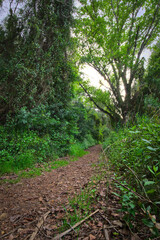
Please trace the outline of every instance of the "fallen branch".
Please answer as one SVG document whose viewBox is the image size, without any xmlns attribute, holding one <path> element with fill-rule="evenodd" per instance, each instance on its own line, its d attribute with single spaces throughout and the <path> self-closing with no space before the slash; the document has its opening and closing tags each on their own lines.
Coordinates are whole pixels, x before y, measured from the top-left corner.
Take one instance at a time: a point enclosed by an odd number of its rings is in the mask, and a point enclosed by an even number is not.
<svg viewBox="0 0 160 240">
<path fill-rule="evenodd" d="M 96 210 L 96 211 L 92 213 L 88 216 L 79 222 L 77 223 L 69 229 L 64 232 L 60 234 L 59 234 L 53 238 L 51 239 L 54 240 L 58 240 L 62 238 L 62 237 L 66 235 L 80 225 L 94 215 L 98 212 L 99 212 L 99 209 Z"/>
<path fill-rule="evenodd" d="M 49 215 L 50 211 L 47 212 L 42 216 L 37 224 L 35 231 L 33 232 L 29 240 L 34 240 L 39 230 L 43 224 L 48 215 Z"/>
</svg>

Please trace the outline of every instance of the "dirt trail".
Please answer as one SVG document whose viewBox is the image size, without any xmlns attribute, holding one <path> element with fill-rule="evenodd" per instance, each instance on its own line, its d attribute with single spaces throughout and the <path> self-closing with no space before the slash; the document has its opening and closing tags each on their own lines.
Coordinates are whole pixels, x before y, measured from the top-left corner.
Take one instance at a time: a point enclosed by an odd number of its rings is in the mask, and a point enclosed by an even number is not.
<svg viewBox="0 0 160 240">
<path fill-rule="evenodd" d="M 101 145 L 96 146 L 92 147 L 88 150 L 90 153 L 78 159 L 78 161 L 72 162 L 68 165 L 51 171 L 52 172 L 44 172 L 41 176 L 37 176 L 36 178 L 27 179 L 23 179 L 19 182 L 15 184 L 11 184 L 7 183 L 0 186 L 0 236 L 5 234 L 12 230 L 21 226 L 25 226 L 25 224 L 37 219 L 50 208 L 51 209 L 57 209 L 57 207 L 62 207 L 68 203 L 68 198 L 73 196 L 73 195 L 81 190 L 89 181 L 96 171 L 92 166 L 93 163 L 97 163 L 98 161 L 101 150 Z M 20 235 L 22 230 L 19 230 L 19 235 L 15 238 L 12 234 L 3 239 L 24 239 Z M 27 230 L 32 232 L 32 229 Z"/>
</svg>

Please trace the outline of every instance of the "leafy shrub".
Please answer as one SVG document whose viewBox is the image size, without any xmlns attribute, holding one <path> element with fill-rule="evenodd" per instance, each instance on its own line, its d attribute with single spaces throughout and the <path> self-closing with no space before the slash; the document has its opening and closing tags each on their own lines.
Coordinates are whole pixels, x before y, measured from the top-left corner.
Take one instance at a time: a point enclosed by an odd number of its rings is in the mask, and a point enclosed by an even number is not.
<svg viewBox="0 0 160 240">
<path fill-rule="evenodd" d="M 159 186 L 160 180 L 156 177 L 160 175 L 160 127 L 159 122 L 150 121 L 149 119 L 143 119 L 141 123 L 128 129 L 122 129 L 118 131 L 118 133 L 113 132 L 108 139 L 104 143 L 104 148 L 108 148 L 108 152 L 110 159 L 111 163 L 116 167 L 118 171 L 123 172 L 128 180 L 133 183 L 133 176 L 136 181 L 134 174 L 128 169 L 131 168 L 135 172 L 137 176 L 143 183 L 146 188 L 147 193 L 150 194 L 154 192 L 160 193 L 160 189 Z M 153 190 L 150 182 L 148 181 L 153 181 L 156 186 Z M 130 174 L 127 174 L 129 170 Z M 152 190 L 152 192 L 148 189 Z"/>
<path fill-rule="evenodd" d="M 91 134 L 87 134 L 84 139 L 82 143 L 83 148 L 86 149 L 96 144 L 96 140 L 94 140 Z"/>
<path fill-rule="evenodd" d="M 73 143 L 70 147 L 69 155 L 70 154 L 72 156 L 77 157 L 81 157 L 88 153 L 89 152 L 84 151 L 84 149 L 81 143 L 77 142 L 78 143 Z"/>
<path fill-rule="evenodd" d="M 153 95 L 151 94 L 147 96 L 144 99 L 144 110 L 147 115 L 152 117 L 153 115 L 157 115 L 157 117 L 160 116 L 159 108 L 160 104 L 159 103 L 159 99 Z"/>
<path fill-rule="evenodd" d="M 25 107 L 22 107 L 13 118 L 13 116 L 8 116 L 8 121 L 4 126 L 0 126 L 0 161 L 1 173 L 10 172 L 20 169 L 31 167 L 36 163 L 45 162 L 56 158 L 57 156 L 62 157 L 68 153 L 77 157 L 82 156 L 87 153 L 83 150 L 91 146 L 95 145 L 99 136 L 99 131 L 103 135 L 103 127 L 96 113 L 97 120 L 91 121 L 92 114 L 88 114 L 83 104 L 74 103 L 65 109 L 62 109 L 57 112 L 55 106 L 51 105 L 40 105 L 30 110 Z M 93 123 L 87 127 L 89 123 Z M 97 139 L 93 138 L 93 134 Z M 101 132 L 99 130 L 101 125 Z M 98 125 L 97 125 L 96 121 L 98 121 Z M 96 130 L 93 131 L 94 127 Z M 97 131 L 97 126 L 99 126 Z"/>
<path fill-rule="evenodd" d="M 2 173 L 15 171 L 17 169 L 24 169 L 30 167 L 37 162 L 48 161 L 49 158 L 53 158 L 56 156 L 54 151 L 53 144 L 49 136 L 39 137 L 35 132 L 31 131 L 17 132 L 13 129 L 13 131 L 9 132 L 3 127 L 1 127 L 0 130 L 1 137 L 0 140 L 0 172 Z"/>
<path fill-rule="evenodd" d="M 143 205 L 146 210 L 150 204 L 152 205 L 151 209 L 150 214 L 158 214 L 158 208 L 160 192 L 160 124 L 158 117 L 152 118 L 143 117 L 137 119 L 137 125 L 133 126 L 129 128 L 120 129 L 116 132 L 112 132 L 106 140 L 103 145 L 104 150 L 109 158 L 110 163 L 114 166 L 114 169 L 118 175 L 120 175 L 132 189 L 142 195 L 145 199 L 149 199 Z M 123 197 L 127 194 L 123 191 Z M 136 199 L 135 197 L 135 202 L 139 202 Z M 133 205 L 133 198 L 132 200 L 132 207 Z M 142 203 L 139 205 L 142 207 Z"/>
</svg>

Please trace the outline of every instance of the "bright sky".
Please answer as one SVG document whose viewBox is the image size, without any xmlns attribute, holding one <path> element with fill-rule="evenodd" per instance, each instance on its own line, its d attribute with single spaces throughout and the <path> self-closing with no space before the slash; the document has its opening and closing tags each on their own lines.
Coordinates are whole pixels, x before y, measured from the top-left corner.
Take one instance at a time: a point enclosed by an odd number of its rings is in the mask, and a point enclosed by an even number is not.
<svg viewBox="0 0 160 240">
<path fill-rule="evenodd" d="M 83 73 L 83 77 L 84 79 L 88 79 L 90 82 L 92 86 L 99 88 L 100 86 L 99 81 L 102 81 L 105 85 L 105 82 L 103 78 L 95 69 L 91 67 L 86 64 L 81 71 Z M 150 50 L 146 49 L 146 51 L 145 49 L 142 55 L 142 57 L 144 57 L 146 61 L 145 64 L 146 67 L 147 63 L 149 57 L 151 53 Z"/>
</svg>

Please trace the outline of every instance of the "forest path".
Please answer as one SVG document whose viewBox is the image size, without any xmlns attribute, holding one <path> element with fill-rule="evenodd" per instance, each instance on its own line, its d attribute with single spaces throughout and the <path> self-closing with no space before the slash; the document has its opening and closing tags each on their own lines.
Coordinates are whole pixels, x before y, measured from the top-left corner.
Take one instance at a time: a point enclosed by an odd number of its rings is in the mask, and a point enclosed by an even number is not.
<svg viewBox="0 0 160 240">
<path fill-rule="evenodd" d="M 37 220 L 41 216 L 49 209 L 55 211 L 59 208 L 63 208 L 63 206 L 66 206 L 68 202 L 68 198 L 73 197 L 76 193 L 80 193 L 81 189 L 82 189 L 87 185 L 91 178 L 96 172 L 96 167 L 93 167 L 92 164 L 98 163 L 101 150 L 101 146 L 99 144 L 88 149 L 89 152 L 90 153 L 78 159 L 78 161 L 72 162 L 68 165 L 51 171 L 52 172 L 45 172 L 40 176 L 34 178 L 26 179 L 22 179 L 19 183 L 13 184 L 5 183 L 0 186 L 0 236 L 4 235 L 16 228 L 18 229 L 16 237 L 11 234 L 11 238 L 10 236 L 3 237 L 3 239 L 24 239 L 24 235 L 29 233 L 33 231 L 29 225 L 26 229 L 25 225 L 32 221 Z"/>
</svg>

